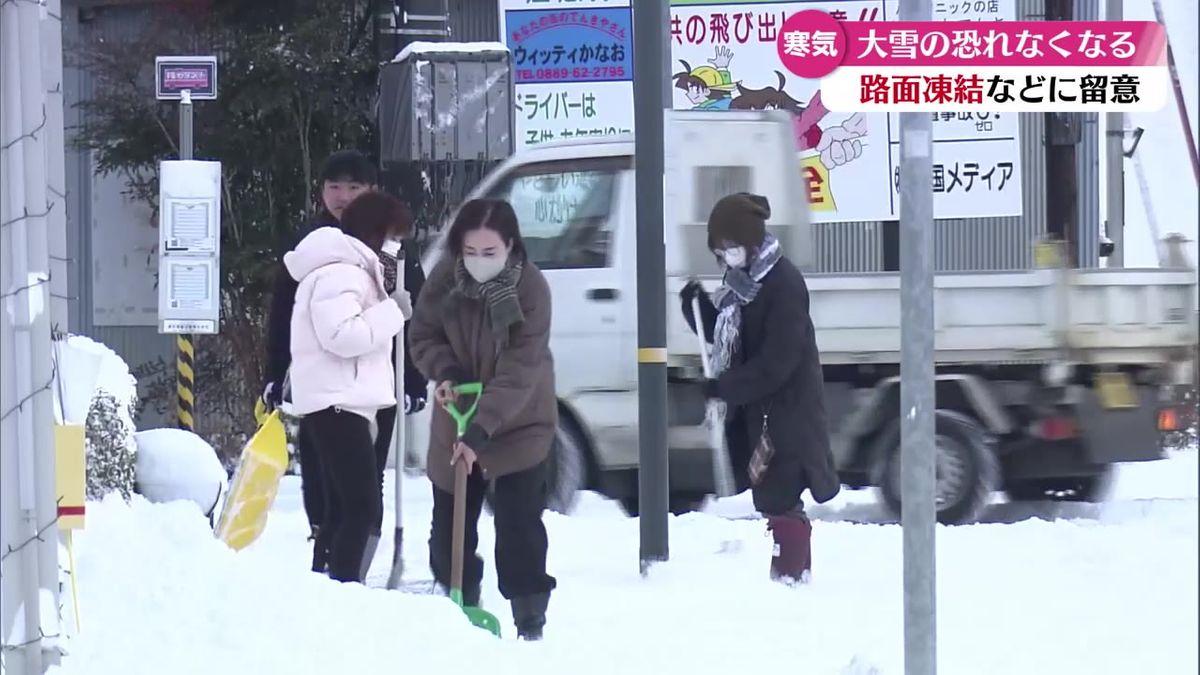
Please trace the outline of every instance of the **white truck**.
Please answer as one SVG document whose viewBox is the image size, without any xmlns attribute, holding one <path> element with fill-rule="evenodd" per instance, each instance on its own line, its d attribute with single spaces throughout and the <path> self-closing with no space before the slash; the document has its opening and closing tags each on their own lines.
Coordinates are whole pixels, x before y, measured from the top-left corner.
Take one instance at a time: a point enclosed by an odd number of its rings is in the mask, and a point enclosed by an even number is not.
<svg viewBox="0 0 1200 675">
<path fill-rule="evenodd" d="M 935 284 L 938 519 L 945 523 L 972 522 L 995 491 L 1005 490 L 1011 499 L 1095 500 L 1101 495 L 1114 463 L 1159 459 L 1158 438 L 1166 385 L 1190 380 L 1197 341 L 1195 269 L 1044 269 L 1005 272 L 937 274 Z M 470 196 L 507 199 L 517 211 L 531 259 L 545 272 L 553 292 L 552 337 L 561 419 L 553 460 L 551 509 L 568 513 L 579 490 L 594 490 L 619 500 L 630 514 L 637 514 L 638 414 L 634 146 L 631 136 L 542 145 L 513 156 L 488 175 Z M 774 210 L 769 226 L 801 269 L 812 269 L 811 233 L 790 118 L 782 112 L 668 112 L 665 240 L 667 252 L 670 483 L 672 511 L 691 509 L 713 491 L 712 455 L 704 420 L 699 343 L 684 321 L 677 292 L 690 277 L 714 289 L 721 280 L 714 256 L 706 249 L 704 226 L 710 206 L 723 194 L 745 190 L 767 195 Z M 820 274 L 806 273 L 822 365 L 837 468 L 847 489 L 877 487 L 886 507 L 898 514 L 900 301 L 898 273 Z M 417 418 L 413 449 L 424 456 L 426 420 Z M 429 271 L 441 254 L 440 234 L 427 249 L 424 265 Z"/>
</svg>

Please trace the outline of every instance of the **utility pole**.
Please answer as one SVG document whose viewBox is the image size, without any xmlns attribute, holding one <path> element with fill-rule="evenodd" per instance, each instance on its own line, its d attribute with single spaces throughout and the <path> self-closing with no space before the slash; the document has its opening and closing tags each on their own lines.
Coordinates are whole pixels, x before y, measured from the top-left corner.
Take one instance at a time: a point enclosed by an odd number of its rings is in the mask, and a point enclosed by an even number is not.
<svg viewBox="0 0 1200 675">
<path fill-rule="evenodd" d="M 643 576 L 654 563 L 668 560 L 668 476 L 666 350 L 666 304 L 663 182 L 665 174 L 664 141 L 664 120 L 669 98 L 668 80 L 669 0 L 639 0 L 632 4 L 633 28 L 636 203 L 637 233 L 638 378 L 639 382 L 639 479 L 640 569 Z"/>
<path fill-rule="evenodd" d="M 1078 266 L 1079 219 L 1078 212 L 1078 189 L 1076 147 L 1081 137 L 1080 123 L 1081 113 L 1059 112 L 1044 112 L 1043 117 L 1045 122 L 1046 148 L 1046 171 L 1045 176 L 1047 233 L 1050 237 L 1064 242 L 1063 259 L 1058 264 L 1073 268 Z M 1074 17 L 1074 0 L 1046 0 L 1045 21 L 1071 21 Z"/>
<path fill-rule="evenodd" d="M 1124 267 L 1125 239 L 1125 211 L 1124 160 L 1125 114 L 1118 111 L 1106 113 L 1106 178 L 1107 182 L 1106 203 L 1107 216 L 1106 221 L 1106 235 L 1113 243 L 1112 253 L 1108 258 L 1108 266 L 1113 267 Z M 1105 20 L 1110 21 L 1123 21 L 1123 0 L 1106 0 Z M 1156 240 L 1155 247 L 1160 244 Z"/>
<path fill-rule="evenodd" d="M 928 112 L 900 113 L 900 263 L 902 328 L 901 341 L 901 510 L 903 541 L 904 637 L 905 675 L 935 675 L 937 668 L 936 627 L 936 520 L 934 442 L 935 379 L 933 234 L 934 230 L 932 178 L 932 123 Z M 932 0 L 900 0 L 899 15 L 901 21 L 932 21 Z"/>
</svg>

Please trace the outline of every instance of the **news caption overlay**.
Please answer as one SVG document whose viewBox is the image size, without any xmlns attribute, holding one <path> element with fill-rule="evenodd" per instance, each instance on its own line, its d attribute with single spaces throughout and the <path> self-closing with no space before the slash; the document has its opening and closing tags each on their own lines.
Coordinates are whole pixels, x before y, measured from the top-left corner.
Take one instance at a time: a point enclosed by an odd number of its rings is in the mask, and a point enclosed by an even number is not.
<svg viewBox="0 0 1200 675">
<path fill-rule="evenodd" d="M 1166 62 L 1166 32 L 1159 23 L 1138 21 L 966 22 L 841 21 L 822 10 L 805 10 L 789 16 L 779 32 L 776 45 L 781 64 L 798 77 L 820 79 L 823 105 L 836 112 L 979 112 L 1155 111 L 1167 104 L 1171 84 Z"/>
</svg>

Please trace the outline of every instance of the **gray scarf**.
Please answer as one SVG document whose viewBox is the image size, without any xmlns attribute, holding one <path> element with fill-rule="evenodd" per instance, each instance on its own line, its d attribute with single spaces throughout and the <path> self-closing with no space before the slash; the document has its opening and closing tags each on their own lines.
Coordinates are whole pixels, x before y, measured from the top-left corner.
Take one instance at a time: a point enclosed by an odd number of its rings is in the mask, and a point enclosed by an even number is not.
<svg viewBox="0 0 1200 675">
<path fill-rule="evenodd" d="M 747 268 L 730 268 L 726 270 L 722 285 L 713 295 L 713 303 L 718 311 L 714 334 L 713 363 L 713 377 L 717 377 L 729 367 L 741 341 L 742 307 L 753 301 L 761 287 L 761 281 L 773 268 L 782 256 L 780 244 L 774 236 L 767 234 L 759 250 L 751 260 Z M 724 413 L 724 402 L 719 405 Z"/>
<path fill-rule="evenodd" d="M 524 321 L 517 290 L 524 263 L 512 257 L 503 271 L 493 279 L 482 283 L 477 282 L 467 271 L 461 257 L 455 266 L 455 287 L 458 293 L 467 298 L 482 301 L 499 348 L 507 347 L 512 327 Z"/>
</svg>

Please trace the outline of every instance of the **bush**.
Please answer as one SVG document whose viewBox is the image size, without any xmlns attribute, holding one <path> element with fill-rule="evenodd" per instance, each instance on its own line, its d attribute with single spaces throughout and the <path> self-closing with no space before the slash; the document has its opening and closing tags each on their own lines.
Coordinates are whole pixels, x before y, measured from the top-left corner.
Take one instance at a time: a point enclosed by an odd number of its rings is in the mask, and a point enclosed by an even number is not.
<svg viewBox="0 0 1200 675">
<path fill-rule="evenodd" d="M 108 493 L 117 492 L 127 500 L 134 493 L 136 470 L 136 445 L 134 434 L 136 429 L 132 420 L 138 404 L 136 397 L 120 402 L 116 396 L 100 388 L 94 396 L 89 410 L 85 428 L 87 475 L 86 495 L 88 500 L 102 500 Z"/>
</svg>

